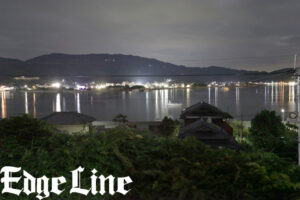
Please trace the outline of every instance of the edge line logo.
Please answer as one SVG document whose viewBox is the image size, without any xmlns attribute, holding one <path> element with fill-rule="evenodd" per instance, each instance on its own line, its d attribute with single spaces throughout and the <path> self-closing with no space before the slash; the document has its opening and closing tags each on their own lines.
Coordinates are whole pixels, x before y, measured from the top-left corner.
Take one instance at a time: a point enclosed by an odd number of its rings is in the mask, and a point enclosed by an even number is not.
<svg viewBox="0 0 300 200">
<path fill-rule="evenodd" d="M 23 169 L 23 176 L 17 177 L 13 176 L 13 173 L 17 173 L 21 171 L 21 167 L 6 166 L 1 168 L 0 174 L 4 174 L 3 178 L 1 178 L 1 183 L 3 183 L 4 187 L 1 194 L 8 193 L 13 194 L 19 196 L 22 192 L 28 195 L 35 193 L 37 194 L 36 197 L 40 200 L 45 198 L 50 197 L 50 192 L 59 195 L 66 190 L 62 189 L 62 185 L 67 183 L 66 178 L 62 176 L 58 177 L 51 177 L 51 189 L 49 191 L 50 179 L 44 175 L 40 178 L 36 178 L 29 173 Z M 90 192 L 93 196 L 98 194 L 103 195 L 106 193 L 105 184 L 108 180 L 108 193 L 113 196 L 115 193 L 119 193 L 125 196 L 131 189 L 126 190 L 125 185 L 132 183 L 132 179 L 128 176 L 124 177 L 119 177 L 115 178 L 114 176 L 110 175 L 106 177 L 102 175 L 96 177 L 97 170 L 95 169 L 91 170 L 92 175 L 90 177 L 91 183 L 91 187 L 88 189 L 81 188 L 81 173 L 85 170 L 80 165 L 76 170 L 71 171 L 72 175 L 72 187 L 69 194 L 75 193 L 87 196 Z M 13 188 L 12 183 L 18 183 L 23 177 L 23 188 L 19 189 Z M 117 191 L 114 186 L 116 180 L 117 184 Z"/>
</svg>

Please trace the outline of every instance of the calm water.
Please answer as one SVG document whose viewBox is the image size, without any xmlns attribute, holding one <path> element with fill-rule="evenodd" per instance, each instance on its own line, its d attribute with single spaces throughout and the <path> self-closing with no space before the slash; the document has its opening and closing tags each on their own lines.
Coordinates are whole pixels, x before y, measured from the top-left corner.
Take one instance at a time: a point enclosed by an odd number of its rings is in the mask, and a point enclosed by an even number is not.
<svg viewBox="0 0 300 200">
<path fill-rule="evenodd" d="M 1 114 L 2 118 L 13 116 L 23 113 L 28 113 L 36 117 L 42 117 L 49 114 L 54 111 L 76 111 L 93 116 L 99 120 L 110 120 L 119 113 L 126 114 L 130 120 L 140 121 L 149 120 L 159 120 L 166 116 L 171 116 L 178 119 L 182 109 L 200 101 L 205 101 L 219 107 L 239 119 L 249 120 L 258 112 L 263 109 L 275 110 L 282 115 L 281 109 L 285 109 L 285 115 L 296 110 L 295 93 L 296 87 L 292 86 L 260 86 L 249 88 L 228 88 L 230 89 L 216 88 L 186 89 L 154 90 L 141 92 L 137 91 L 126 92 L 124 91 L 112 91 L 106 92 L 102 91 L 88 92 L 65 92 L 61 93 L 51 92 L 16 91 L 10 92 L 1 92 Z M 182 105 L 171 105 L 169 103 L 182 103 Z"/>
</svg>

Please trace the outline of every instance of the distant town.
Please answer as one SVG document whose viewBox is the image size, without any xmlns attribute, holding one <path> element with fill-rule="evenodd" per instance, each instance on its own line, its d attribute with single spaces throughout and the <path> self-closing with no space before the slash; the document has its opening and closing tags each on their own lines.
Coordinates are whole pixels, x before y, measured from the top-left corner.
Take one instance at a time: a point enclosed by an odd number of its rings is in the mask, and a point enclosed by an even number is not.
<svg viewBox="0 0 300 200">
<path fill-rule="evenodd" d="M 139 90 L 172 89 L 194 88 L 213 87 L 251 87 L 265 85 L 282 85 L 295 86 L 296 82 L 292 81 L 268 82 L 236 82 L 232 81 L 226 82 L 219 82 L 215 81 L 207 83 L 199 83 L 195 82 L 187 83 L 180 83 L 176 82 L 171 79 L 167 79 L 162 82 L 151 82 L 142 83 L 144 82 L 124 81 L 119 83 L 113 82 L 106 82 L 98 81 L 84 82 L 68 81 L 64 79 L 48 81 L 43 80 L 39 77 L 34 77 L 21 76 L 17 77 L 13 77 L 13 81 L 0 84 L 0 91 L 21 90 L 75 90 L 79 91 L 100 90 L 108 89 L 131 90 Z"/>
</svg>

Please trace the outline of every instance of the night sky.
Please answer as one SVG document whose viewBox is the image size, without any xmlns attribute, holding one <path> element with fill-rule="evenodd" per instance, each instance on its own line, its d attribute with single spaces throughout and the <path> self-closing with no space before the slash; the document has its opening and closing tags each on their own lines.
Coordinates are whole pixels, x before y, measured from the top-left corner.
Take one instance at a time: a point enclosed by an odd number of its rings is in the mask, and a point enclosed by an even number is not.
<svg viewBox="0 0 300 200">
<path fill-rule="evenodd" d="M 56 52 L 77 54 L 98 53 L 115 53 L 130 54 L 154 58 L 172 63 L 198 67 L 204 67 L 212 65 L 251 70 L 269 70 L 292 66 L 292 55 L 300 51 L 300 0 L 294 0 L 0 0 L 0 57 L 27 59 L 40 55 Z"/>
</svg>

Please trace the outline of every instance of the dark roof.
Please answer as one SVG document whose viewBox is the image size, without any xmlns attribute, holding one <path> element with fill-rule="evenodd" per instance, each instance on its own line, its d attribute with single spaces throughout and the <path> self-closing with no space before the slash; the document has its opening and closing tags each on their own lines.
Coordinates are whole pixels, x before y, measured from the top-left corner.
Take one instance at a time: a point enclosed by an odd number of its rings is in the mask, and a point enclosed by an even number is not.
<svg viewBox="0 0 300 200">
<path fill-rule="evenodd" d="M 42 120 L 43 120 L 50 124 L 59 125 L 77 125 L 90 123 L 96 120 L 95 118 L 90 116 L 75 112 L 55 112 L 51 114 L 42 118 Z"/>
<path fill-rule="evenodd" d="M 182 139 L 188 137 L 195 137 L 206 144 L 211 145 L 209 146 L 216 147 L 223 146 L 234 149 L 238 149 L 239 147 L 233 136 L 232 136 L 223 129 L 217 125 L 200 120 L 198 120 L 184 127 L 181 127 L 179 135 L 179 138 Z"/>
<path fill-rule="evenodd" d="M 205 102 L 199 102 L 183 110 L 181 114 L 181 118 L 184 118 L 188 116 L 209 117 L 207 116 L 212 117 L 229 118 L 233 118 L 231 115 L 225 112 L 224 112 L 218 108 L 209 104 Z"/>
</svg>

